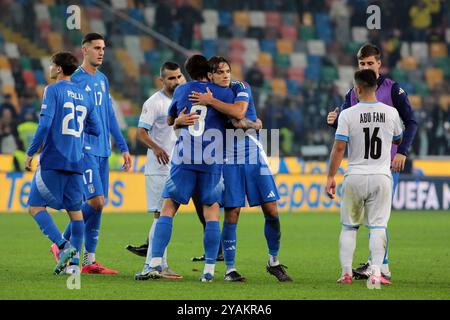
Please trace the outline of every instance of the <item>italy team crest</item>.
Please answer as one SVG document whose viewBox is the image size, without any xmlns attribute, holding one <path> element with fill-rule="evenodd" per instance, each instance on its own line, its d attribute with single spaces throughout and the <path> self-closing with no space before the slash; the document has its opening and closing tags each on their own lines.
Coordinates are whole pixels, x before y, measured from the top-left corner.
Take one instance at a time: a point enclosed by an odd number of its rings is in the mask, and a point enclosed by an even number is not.
<svg viewBox="0 0 450 320">
<path fill-rule="evenodd" d="M 105 82 L 102 80 L 100 84 L 101 84 L 102 91 L 105 92 L 106 92 L 106 89 Z"/>
<path fill-rule="evenodd" d="M 93 193 L 95 192 L 95 189 L 93 184 L 89 184 L 88 187 L 88 192 L 92 194 Z"/>
</svg>

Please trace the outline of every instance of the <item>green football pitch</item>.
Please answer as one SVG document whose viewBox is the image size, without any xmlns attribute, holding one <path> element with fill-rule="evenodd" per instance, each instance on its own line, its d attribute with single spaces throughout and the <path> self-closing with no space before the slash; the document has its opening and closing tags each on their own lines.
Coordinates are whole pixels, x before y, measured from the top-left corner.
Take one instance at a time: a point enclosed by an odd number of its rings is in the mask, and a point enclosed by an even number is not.
<svg viewBox="0 0 450 320">
<path fill-rule="evenodd" d="M 42 235 L 37 225 L 28 214 L 0 213 L 0 299 L 160 299 L 171 300 L 224 299 L 228 300 L 291 299 L 450 299 L 450 278 L 446 270 L 450 264 L 450 214 L 446 212 L 393 212 L 390 222 L 389 247 L 393 284 L 380 290 L 368 290 L 364 281 L 356 281 L 351 285 L 343 286 L 335 284 L 340 272 L 338 251 L 339 215 L 334 213 L 281 214 L 282 236 L 279 260 L 288 267 L 288 272 L 295 281 L 291 283 L 280 283 L 264 270 L 268 258 L 263 230 L 264 220 L 261 214 L 242 214 L 238 230 L 237 268 L 248 280 L 244 283 L 227 283 L 223 281 L 224 263 L 219 261 L 216 268 L 216 280 L 212 283 L 199 283 L 198 279 L 204 263 L 190 261 L 191 257 L 203 254 L 202 230 L 195 214 L 181 214 L 176 217 L 171 241 L 168 250 L 168 257 L 171 268 L 184 276 L 183 280 L 160 280 L 134 281 L 134 273 L 141 270 L 145 258 L 136 256 L 124 249 L 127 244 L 141 244 L 145 239 L 152 220 L 149 214 L 105 214 L 102 219 L 102 225 L 97 254 L 97 260 L 106 266 L 120 270 L 118 276 L 92 275 L 81 275 L 81 289 L 69 290 L 66 284 L 67 276 L 52 276 L 54 261 L 49 251 L 50 241 Z M 367 228 L 360 228 L 354 264 L 366 261 L 368 251 Z M 61 231 L 68 220 L 66 214 L 53 214 Z"/>
</svg>

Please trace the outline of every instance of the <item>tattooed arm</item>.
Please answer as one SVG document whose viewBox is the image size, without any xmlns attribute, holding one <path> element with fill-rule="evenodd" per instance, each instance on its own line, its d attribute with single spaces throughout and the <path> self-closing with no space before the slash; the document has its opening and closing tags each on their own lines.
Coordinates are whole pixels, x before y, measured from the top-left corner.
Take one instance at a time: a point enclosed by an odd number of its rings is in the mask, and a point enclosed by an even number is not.
<svg viewBox="0 0 450 320">
<path fill-rule="evenodd" d="M 255 122 L 250 120 L 246 118 L 239 120 L 233 118 L 231 121 L 234 127 L 238 129 L 251 129 L 258 130 L 262 129 L 262 123 L 260 119 L 257 119 Z"/>
</svg>

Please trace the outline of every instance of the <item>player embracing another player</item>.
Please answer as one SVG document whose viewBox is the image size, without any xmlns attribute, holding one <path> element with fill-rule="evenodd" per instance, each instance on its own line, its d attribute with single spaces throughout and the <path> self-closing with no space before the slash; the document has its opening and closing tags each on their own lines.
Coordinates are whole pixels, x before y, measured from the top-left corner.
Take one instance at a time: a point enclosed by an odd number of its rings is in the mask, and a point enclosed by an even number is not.
<svg viewBox="0 0 450 320">
<path fill-rule="evenodd" d="M 223 139 L 225 135 L 226 116 L 213 108 L 203 105 L 193 105 L 188 99 L 192 91 L 206 92 L 206 87 L 210 87 L 213 93 L 223 101 L 232 102 L 234 98 L 232 90 L 209 83 L 207 75 L 209 70 L 208 61 L 204 56 L 194 55 L 186 61 L 185 68 L 193 81 L 178 86 L 174 92 L 173 99 L 168 112 L 168 123 L 173 124 L 178 116 L 183 112 L 189 113 L 196 112 L 200 115 L 195 124 L 181 127 L 171 160 L 170 174 L 163 191 L 164 200 L 160 217 L 156 225 L 154 235 L 152 247 L 152 257 L 148 274 L 153 279 L 162 278 L 162 263 L 164 252 L 170 240 L 172 232 L 173 219 L 181 203 L 186 205 L 195 193 L 203 207 L 203 211 L 206 222 L 204 233 L 205 265 L 200 281 L 205 282 L 213 281 L 220 241 L 219 210 L 223 188 L 221 176 L 223 161 Z"/>
<path fill-rule="evenodd" d="M 207 76 L 212 83 L 225 87 L 229 87 L 233 90 L 234 98 L 233 103 L 227 103 L 216 98 L 209 89 L 206 93 L 192 92 L 191 99 L 195 104 L 209 105 L 219 111 L 228 115 L 231 119 L 227 130 L 226 149 L 226 162 L 223 168 L 224 186 L 223 205 L 225 209 L 225 217 L 222 232 L 222 243 L 224 256 L 227 269 L 224 278 L 227 282 L 245 281 L 245 277 L 238 272 L 235 266 L 235 258 L 237 242 L 237 235 L 236 231 L 240 213 L 242 207 L 246 207 L 246 197 L 250 206 L 261 206 L 265 218 L 264 233 L 268 249 L 269 258 L 266 267 L 266 271 L 273 275 L 281 282 L 291 282 L 292 278 L 286 272 L 286 266 L 281 264 L 278 259 L 281 237 L 281 229 L 278 212 L 277 203 L 279 197 L 276 185 L 270 170 L 267 157 L 259 140 L 257 130 L 261 129 L 262 125 L 256 114 L 256 109 L 253 101 L 251 89 L 249 84 L 241 81 L 231 81 L 231 67 L 229 63 L 224 57 L 214 56 L 209 59 L 210 71 Z M 245 131 L 234 129 L 245 129 Z"/>
</svg>

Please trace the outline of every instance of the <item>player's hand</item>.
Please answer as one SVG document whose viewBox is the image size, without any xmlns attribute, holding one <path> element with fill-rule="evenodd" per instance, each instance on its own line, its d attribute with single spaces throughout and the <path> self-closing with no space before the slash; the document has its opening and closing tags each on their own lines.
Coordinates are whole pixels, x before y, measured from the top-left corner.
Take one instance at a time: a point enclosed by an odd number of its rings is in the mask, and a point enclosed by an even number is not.
<svg viewBox="0 0 450 320">
<path fill-rule="evenodd" d="M 190 126 L 195 124 L 199 117 L 199 116 L 196 112 L 192 112 L 188 114 L 186 114 L 186 108 L 183 108 L 183 109 L 175 120 L 175 125 L 179 127 L 182 126 Z"/>
<path fill-rule="evenodd" d="M 129 152 L 123 152 L 122 154 L 124 162 L 122 166 L 122 169 L 125 171 L 129 171 L 131 167 L 132 163 L 132 160 Z"/>
<path fill-rule="evenodd" d="M 238 120 L 234 118 L 232 118 L 231 121 L 232 125 L 237 129 L 241 129 L 244 128 L 244 124 L 242 120 Z"/>
<path fill-rule="evenodd" d="M 391 167 L 394 172 L 400 172 L 404 170 L 404 168 L 406 160 L 406 156 L 402 154 L 398 153 L 397 152 L 391 164 Z"/>
<path fill-rule="evenodd" d="M 262 129 L 263 125 L 262 121 L 258 118 L 257 117 L 256 123 L 258 127 L 258 129 L 256 130 L 258 130 Z"/>
<path fill-rule="evenodd" d="M 328 177 L 327 181 L 326 190 L 328 196 L 332 199 L 336 198 L 335 197 L 336 189 L 336 183 L 334 178 L 332 177 Z"/>
<path fill-rule="evenodd" d="M 339 108 L 337 106 L 334 110 L 334 111 L 329 112 L 327 116 L 327 124 L 332 125 L 334 123 L 338 116 L 339 112 Z"/>
<path fill-rule="evenodd" d="M 25 170 L 28 171 L 32 171 L 32 163 L 33 157 L 27 156 L 25 162 Z"/>
<path fill-rule="evenodd" d="M 208 92 L 204 93 L 201 93 L 193 91 L 191 93 L 189 96 L 189 100 L 195 105 L 211 105 L 214 98 L 209 88 L 207 86 L 206 91 Z"/>
<path fill-rule="evenodd" d="M 169 156 L 165 151 L 165 150 L 160 147 L 155 147 L 152 149 L 154 154 L 157 159 L 159 164 L 163 164 L 165 165 L 169 163 L 170 159 L 169 160 Z"/>
</svg>

